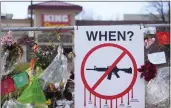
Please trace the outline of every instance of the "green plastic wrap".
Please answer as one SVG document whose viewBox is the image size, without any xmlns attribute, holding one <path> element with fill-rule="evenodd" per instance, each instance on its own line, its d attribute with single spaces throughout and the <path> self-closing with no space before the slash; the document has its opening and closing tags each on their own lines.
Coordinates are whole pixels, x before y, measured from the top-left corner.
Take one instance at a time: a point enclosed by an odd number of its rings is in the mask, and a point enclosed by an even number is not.
<svg viewBox="0 0 171 108">
<path fill-rule="evenodd" d="M 18 99 L 18 102 L 26 104 L 27 103 L 41 104 L 45 104 L 46 100 L 45 96 L 43 92 L 43 90 L 41 86 L 40 80 L 38 78 L 34 77 L 33 78 L 31 81 L 31 82 L 27 88 L 26 88 Z"/>
</svg>

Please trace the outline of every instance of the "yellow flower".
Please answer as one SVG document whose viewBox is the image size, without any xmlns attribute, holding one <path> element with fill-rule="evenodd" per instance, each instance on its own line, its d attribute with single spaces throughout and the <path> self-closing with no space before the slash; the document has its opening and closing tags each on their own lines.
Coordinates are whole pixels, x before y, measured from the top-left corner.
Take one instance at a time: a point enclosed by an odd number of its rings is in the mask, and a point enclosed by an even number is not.
<svg viewBox="0 0 171 108">
<path fill-rule="evenodd" d="M 52 103 L 50 99 L 49 98 L 46 102 L 47 105 L 51 105 Z"/>
<path fill-rule="evenodd" d="M 57 40 L 60 40 L 61 38 L 59 33 L 57 33 Z"/>
<path fill-rule="evenodd" d="M 49 85 L 51 91 L 53 91 L 53 88 L 51 82 Z"/>
<path fill-rule="evenodd" d="M 61 79 L 60 85 L 60 89 L 63 89 L 64 87 L 64 83 Z"/>
<path fill-rule="evenodd" d="M 71 59 L 75 57 L 74 53 L 72 52 L 71 51 L 68 55 L 69 58 Z"/>
</svg>

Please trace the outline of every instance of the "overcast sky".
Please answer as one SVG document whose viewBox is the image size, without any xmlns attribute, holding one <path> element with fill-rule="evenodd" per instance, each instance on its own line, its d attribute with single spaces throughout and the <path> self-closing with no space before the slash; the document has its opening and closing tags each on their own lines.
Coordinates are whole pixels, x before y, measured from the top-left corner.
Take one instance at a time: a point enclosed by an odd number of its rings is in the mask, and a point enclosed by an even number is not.
<svg viewBox="0 0 171 108">
<path fill-rule="evenodd" d="M 86 13 L 87 14 L 93 15 L 95 19 L 110 20 L 123 19 L 123 14 L 132 14 L 147 13 L 146 8 L 148 3 L 146 2 L 71 2 L 71 0 L 70 0 L 69 4 L 70 3 L 76 4 L 82 6 Z M 28 18 L 27 17 L 27 11 L 28 7 L 30 4 L 30 2 L 2 2 L 1 5 L 1 13 L 10 13 L 14 14 L 13 18 L 18 19 Z M 38 2 L 33 2 L 34 4 Z M 28 0 L 23 0 L 26 1 L 30 1 Z M 15 0 L 11 0 L 9 1 L 13 1 Z M 22 0 L 18 0 L 20 1 Z M 66 0 L 65 1 L 66 3 Z"/>
</svg>

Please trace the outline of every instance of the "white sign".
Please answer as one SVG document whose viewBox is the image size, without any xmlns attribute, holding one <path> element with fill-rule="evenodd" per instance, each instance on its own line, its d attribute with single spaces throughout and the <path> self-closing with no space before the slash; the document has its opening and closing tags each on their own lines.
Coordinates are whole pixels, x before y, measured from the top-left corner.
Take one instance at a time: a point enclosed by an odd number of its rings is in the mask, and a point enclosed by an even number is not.
<svg viewBox="0 0 171 108">
<path fill-rule="evenodd" d="M 144 47 L 143 30 L 141 30 L 139 26 L 125 26 L 119 25 L 121 26 L 78 26 L 78 29 L 75 29 L 75 51 L 76 55 L 75 62 L 75 82 L 76 86 L 75 91 L 75 108 L 84 108 L 84 106 L 87 108 L 97 107 L 98 108 L 102 108 L 106 106 L 113 108 L 121 106 L 132 108 L 145 108 L 145 93 L 144 80 L 140 79 L 140 75 L 137 70 L 140 66 L 144 64 Z"/>
<path fill-rule="evenodd" d="M 148 34 L 156 34 L 156 27 L 146 27 L 148 28 L 144 28 L 145 33 Z"/>
<path fill-rule="evenodd" d="M 44 21 L 47 22 L 68 22 L 69 18 L 68 20 L 68 15 L 44 15 Z"/>
<path fill-rule="evenodd" d="M 151 63 L 156 64 L 161 64 L 166 63 L 166 59 L 165 54 L 164 52 L 158 52 L 156 53 L 148 54 L 148 59 Z"/>
<path fill-rule="evenodd" d="M 34 31 L 28 31 L 28 36 L 30 37 L 34 37 Z"/>
<path fill-rule="evenodd" d="M 42 17 L 42 25 L 45 26 L 66 26 L 70 24 L 70 16 L 69 15 L 61 14 L 55 14 L 57 15 L 53 14 L 43 14 Z"/>
</svg>

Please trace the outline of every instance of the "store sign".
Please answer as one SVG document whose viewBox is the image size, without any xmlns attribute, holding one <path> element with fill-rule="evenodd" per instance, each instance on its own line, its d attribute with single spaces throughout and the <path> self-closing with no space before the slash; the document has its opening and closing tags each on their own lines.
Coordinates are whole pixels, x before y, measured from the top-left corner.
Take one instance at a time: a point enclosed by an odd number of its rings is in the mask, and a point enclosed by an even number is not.
<svg viewBox="0 0 171 108">
<path fill-rule="evenodd" d="M 70 23 L 70 16 L 68 15 L 61 15 L 57 14 L 59 15 L 47 14 L 43 14 L 42 17 L 42 26 L 47 26 L 45 27 L 50 26 L 68 26 Z"/>
</svg>

